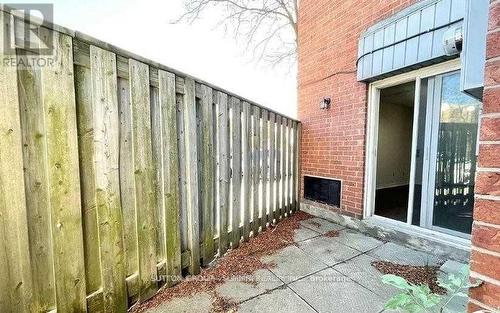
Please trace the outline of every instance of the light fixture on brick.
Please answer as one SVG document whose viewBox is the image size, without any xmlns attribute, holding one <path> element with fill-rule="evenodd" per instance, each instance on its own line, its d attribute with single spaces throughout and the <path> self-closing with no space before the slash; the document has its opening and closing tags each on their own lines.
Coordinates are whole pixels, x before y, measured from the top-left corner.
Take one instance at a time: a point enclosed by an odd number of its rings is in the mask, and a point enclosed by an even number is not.
<svg viewBox="0 0 500 313">
<path fill-rule="evenodd" d="M 324 99 L 320 102 L 320 109 L 325 110 L 329 109 L 330 108 L 331 98 L 327 97 L 326 98 L 322 98 Z"/>
</svg>

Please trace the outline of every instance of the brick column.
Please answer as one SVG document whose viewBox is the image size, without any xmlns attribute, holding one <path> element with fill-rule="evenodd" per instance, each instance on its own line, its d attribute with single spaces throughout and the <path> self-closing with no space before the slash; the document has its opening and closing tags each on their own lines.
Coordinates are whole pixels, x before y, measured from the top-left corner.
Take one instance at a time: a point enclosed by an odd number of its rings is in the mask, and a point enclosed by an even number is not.
<svg viewBox="0 0 500 313">
<path fill-rule="evenodd" d="M 471 276 L 483 280 L 483 285 L 470 291 L 469 311 L 474 312 L 481 309 L 500 310 L 500 0 L 491 0 L 490 6 L 487 47 L 487 59 L 485 69 L 485 87 L 483 97 L 483 113 L 480 126 L 480 141 L 478 165 L 478 172 L 476 178 L 476 198 L 474 212 L 474 221 L 472 233 Z"/>
</svg>

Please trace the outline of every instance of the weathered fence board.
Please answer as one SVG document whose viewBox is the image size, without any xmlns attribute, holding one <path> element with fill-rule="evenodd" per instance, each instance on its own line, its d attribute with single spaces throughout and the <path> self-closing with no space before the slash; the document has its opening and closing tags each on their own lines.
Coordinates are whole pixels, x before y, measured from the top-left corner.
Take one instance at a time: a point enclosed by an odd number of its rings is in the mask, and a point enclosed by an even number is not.
<svg viewBox="0 0 500 313">
<path fill-rule="evenodd" d="M 269 220 L 268 223 L 273 224 L 276 218 L 277 204 L 275 200 L 275 188 L 276 174 L 275 169 L 276 147 L 275 136 L 276 132 L 275 127 L 275 122 L 276 118 L 274 113 L 270 111 L 269 118 Z"/>
<path fill-rule="evenodd" d="M 87 292 L 95 292 L 99 290 L 101 286 L 101 273 L 99 255 L 99 245 L 96 198 L 95 193 L 94 141 L 94 133 L 92 99 L 91 74 L 90 69 L 77 65 L 75 68 L 75 88 L 77 112 L 79 153 L 80 177 L 80 182 L 82 198 L 83 237 L 84 245 L 86 288 Z"/>
<path fill-rule="evenodd" d="M 4 240 L 0 240 L 0 312 L 125 312 L 132 303 L 149 299 L 162 285 L 173 286 L 184 271 L 195 274 L 229 249 L 238 247 L 241 239 L 245 241 L 298 207 L 298 142 L 301 124 L 207 83 L 84 35 L 40 28 L 39 34 L 45 39 L 53 35 L 54 49 L 52 64 L 40 67 L 29 65 L 24 58 L 38 58 L 37 52 L 17 49 L 17 55 L 8 55 L 28 66 L 0 64 L 0 234 Z M 15 33 L 11 20 L 9 13 L 1 12 L 0 35 Z"/>
<path fill-rule="evenodd" d="M 253 236 L 256 236 L 259 230 L 260 225 L 259 221 L 260 203 L 260 199 L 259 195 L 260 191 L 260 177 L 261 173 L 260 162 L 260 152 L 261 154 L 260 145 L 260 125 L 261 127 L 260 118 L 260 108 L 254 107 L 253 114 L 253 140 L 252 163 L 253 191 L 253 198 L 252 205 L 253 215 L 252 224 Z"/>
<path fill-rule="evenodd" d="M 127 309 L 127 297 L 125 281 L 126 276 L 125 259 L 122 240 L 123 222 L 120 198 L 119 171 L 119 114 L 117 92 L 116 59 L 114 54 L 91 45 L 90 52 L 92 91 L 93 126 L 94 142 L 95 192 L 100 253 L 100 260 L 103 296 L 104 302 L 104 311 L 122 311 Z"/>
<path fill-rule="evenodd" d="M 289 140 L 288 135 L 289 135 L 288 128 L 288 119 L 282 117 L 282 141 L 281 145 L 282 161 L 282 167 L 281 190 L 281 199 L 283 211 L 282 213 L 284 217 L 289 215 L 289 207 L 287 194 L 288 186 L 287 182 L 288 174 L 288 144 Z"/>
<path fill-rule="evenodd" d="M 30 312 L 32 304 L 32 281 L 29 254 L 26 202 L 24 184 L 21 123 L 20 119 L 16 68 L 5 64 L 0 64 L 0 187 L 0 230 L 2 237 L 0 247 L 2 251 L 0 255 L 0 278 L 3 282 L 0 282 L 0 312 L 12 312 L 16 310 L 23 312 Z M 6 22 L 9 17 L 6 13 L 0 12 L 0 36 L 10 31 Z M 0 56 L 4 57 L 3 50 L 0 50 Z"/>
<path fill-rule="evenodd" d="M 261 148 L 260 146 L 261 154 L 261 178 L 262 176 L 261 185 L 261 228 L 263 232 L 266 229 L 267 225 L 267 214 L 268 216 L 267 207 L 267 199 L 268 177 L 268 155 L 269 157 L 268 148 L 268 110 L 262 110 L 262 114 L 261 123 L 262 123 L 261 130 Z"/>
<path fill-rule="evenodd" d="M 283 141 L 282 136 L 282 121 L 283 119 L 280 115 L 276 120 L 276 128 L 277 126 L 276 135 L 276 143 L 277 147 L 276 158 L 277 165 L 276 166 L 277 171 L 276 180 L 276 202 L 278 206 L 278 214 L 280 221 L 284 216 L 284 204 L 281 195 L 283 191 L 282 187 L 283 175 L 283 166 L 282 162 L 283 158 L 282 151 L 283 153 L 282 144 Z"/>
<path fill-rule="evenodd" d="M 238 247 L 240 240 L 241 203 L 241 184 L 242 174 L 241 155 L 242 151 L 241 130 L 241 101 L 235 97 L 231 97 L 230 102 L 232 115 L 231 119 L 232 129 L 231 135 L 232 157 L 232 204 L 231 225 L 232 239 L 231 237 L 232 248 Z"/>
<path fill-rule="evenodd" d="M 18 69 L 18 83 L 19 89 L 24 91 L 19 93 L 19 100 L 23 142 L 23 151 L 25 175 L 26 205 L 29 229 L 30 258 L 33 269 L 33 299 L 36 311 L 47 311 L 55 306 L 55 296 L 52 245 L 50 235 L 50 216 L 48 192 L 47 163 L 45 155 L 46 146 L 45 135 L 45 126 L 41 101 L 41 92 L 40 71 L 38 67 L 27 65 Z M 35 55 L 27 51 L 23 51 L 29 58 Z M 18 55 L 17 59 L 23 59 L 24 55 Z"/>
<path fill-rule="evenodd" d="M 252 152 L 252 122 L 251 107 L 249 103 L 243 101 L 242 116 L 242 141 L 243 153 L 242 157 L 243 179 L 243 207 L 244 205 L 243 214 L 243 238 L 246 242 L 249 238 L 250 232 L 250 223 L 252 216 L 251 204 L 252 178 L 252 160 L 251 156 Z"/>
<path fill-rule="evenodd" d="M 202 84 L 200 88 L 201 95 L 200 99 L 202 119 L 201 124 L 202 139 L 201 140 L 202 147 L 201 148 L 202 153 L 201 158 L 202 162 L 201 171 L 201 191 L 202 197 L 201 201 L 202 205 L 202 214 L 203 234 L 202 236 L 204 245 L 203 256 L 203 264 L 207 265 L 214 259 L 214 238 L 213 223 L 215 208 L 215 178 L 214 174 L 215 169 L 214 146 L 214 130 L 213 107 L 213 100 L 212 89 Z"/>
<path fill-rule="evenodd" d="M 200 259 L 199 210 L 198 187 L 197 156 L 197 148 L 196 131 L 197 133 L 196 120 L 195 91 L 195 82 L 191 79 L 186 79 L 185 84 L 185 91 L 183 104 L 184 108 L 183 113 L 184 117 L 185 143 L 184 158 L 181 154 L 181 164 L 184 164 L 186 168 L 186 201 L 188 229 L 188 249 L 191 251 L 189 271 L 192 275 L 200 273 Z"/>
<path fill-rule="evenodd" d="M 175 85 L 175 75 L 162 70 L 159 70 L 159 96 L 162 118 L 163 162 L 163 185 L 165 212 L 164 222 L 165 232 L 165 248 L 167 284 L 171 285 L 175 282 L 173 278 L 181 275 L 180 218 L 179 189 L 179 165 L 178 156 L 176 104 Z"/>
<path fill-rule="evenodd" d="M 151 278 L 156 276 L 156 255 L 155 198 L 151 131 L 149 73 L 149 66 L 135 60 L 129 59 L 129 68 L 130 102 L 132 113 L 132 133 L 134 169 L 135 193 L 135 209 L 137 228 L 139 288 L 139 301 L 147 299 L 157 291 L 157 285 Z"/>
<path fill-rule="evenodd" d="M 222 255 L 228 250 L 228 239 L 229 195 L 229 184 L 230 180 L 229 165 L 229 119 L 228 100 L 227 95 L 221 92 L 216 92 L 214 96 L 214 101 L 217 105 L 218 109 L 218 119 L 217 126 L 218 130 L 217 137 L 217 147 L 219 174 L 219 195 L 218 193 L 219 200 L 218 217 L 219 225 L 219 254 Z"/>
<path fill-rule="evenodd" d="M 288 124 L 287 134 L 288 138 L 287 143 L 287 189 L 285 194 L 287 198 L 287 210 L 289 213 L 293 211 L 292 204 L 292 197 L 293 181 L 292 177 L 293 169 L 293 154 L 292 156 L 293 151 L 292 147 L 293 143 L 293 128 L 292 120 L 288 120 L 287 126 Z"/>
<path fill-rule="evenodd" d="M 52 235 L 54 254 L 54 266 L 57 309 L 63 312 L 68 311 L 84 311 L 86 307 L 86 297 L 82 226 L 81 205 L 76 117 L 76 111 L 71 37 L 63 34 L 53 33 L 54 53 L 54 59 L 53 66 L 41 67 L 42 100 L 46 125 L 47 155 Z M 44 29 L 39 29 L 43 36 L 49 36 L 48 31 Z"/>
</svg>

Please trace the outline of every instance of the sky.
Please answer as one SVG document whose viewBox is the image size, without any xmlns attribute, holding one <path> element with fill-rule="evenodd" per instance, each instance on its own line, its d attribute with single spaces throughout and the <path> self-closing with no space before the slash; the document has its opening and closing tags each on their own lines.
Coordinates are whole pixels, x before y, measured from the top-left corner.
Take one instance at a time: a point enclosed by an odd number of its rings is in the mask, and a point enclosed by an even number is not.
<svg viewBox="0 0 500 313">
<path fill-rule="evenodd" d="M 216 11 L 207 12 L 202 19 L 191 25 L 185 24 L 172 24 L 171 22 L 183 12 L 183 0 L 112 0 L 108 1 L 88 0 L 62 0 L 54 2 L 54 23 L 82 32 L 170 67 L 204 80 L 290 117 L 296 117 L 296 78 L 295 69 L 284 66 L 273 68 L 268 64 L 255 62 L 245 50 L 244 44 L 238 43 L 230 33 L 225 33 L 223 29 L 215 27 L 219 16 Z M 48 1 L 30 1 L 31 3 Z M 26 1 L 9 1 L 13 3 Z"/>
</svg>

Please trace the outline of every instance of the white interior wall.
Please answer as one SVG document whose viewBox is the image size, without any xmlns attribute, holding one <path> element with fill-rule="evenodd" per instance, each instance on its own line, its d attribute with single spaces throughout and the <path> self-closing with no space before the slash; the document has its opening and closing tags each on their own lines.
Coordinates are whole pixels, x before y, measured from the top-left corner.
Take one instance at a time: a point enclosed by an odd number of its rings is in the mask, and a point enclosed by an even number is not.
<svg viewBox="0 0 500 313">
<path fill-rule="evenodd" d="M 407 105 L 390 103 L 388 100 L 381 97 L 380 101 L 377 158 L 377 165 L 376 188 L 379 189 L 405 185 L 409 184 L 410 176 L 412 126 L 413 120 L 413 108 Z"/>
</svg>

